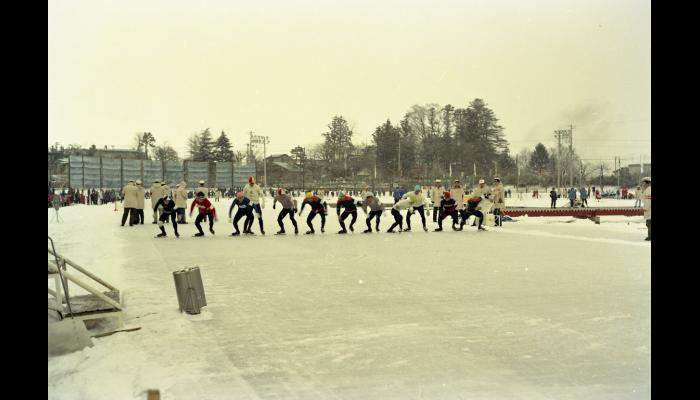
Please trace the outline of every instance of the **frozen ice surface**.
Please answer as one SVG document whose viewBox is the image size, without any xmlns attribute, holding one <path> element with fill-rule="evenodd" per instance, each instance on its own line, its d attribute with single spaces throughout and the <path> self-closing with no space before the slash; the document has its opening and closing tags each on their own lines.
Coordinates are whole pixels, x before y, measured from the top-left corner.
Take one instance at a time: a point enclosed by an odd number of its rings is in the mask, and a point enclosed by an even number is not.
<svg viewBox="0 0 700 400">
<path fill-rule="evenodd" d="M 429 233 L 421 231 L 419 215 L 412 216 L 413 232 L 391 235 L 384 233 L 393 220 L 388 211 L 382 218 L 381 233 L 363 234 L 365 215 L 359 210 L 354 234 L 340 235 L 334 208 L 329 212 L 325 235 L 320 233 L 320 218 L 314 219 L 317 235 L 303 235 L 308 206 L 298 220 L 301 234 L 295 238 L 289 219 L 285 220 L 287 236 L 275 236 L 277 213 L 269 197 L 263 214 L 267 236 L 260 236 L 257 220 L 253 224 L 254 237 L 230 237 L 231 227 L 226 221 L 228 200 L 216 204 L 221 217 L 215 226 L 216 236 L 193 238 L 194 224 L 180 226 L 181 238 L 176 239 L 167 224 L 168 239 L 153 239 L 158 230 L 146 209 L 146 225 L 120 228 L 121 204 L 115 213 L 112 206 L 76 206 L 60 209 L 64 223 L 48 223 L 48 231 L 62 253 L 123 290 L 126 325 L 143 326 L 142 330 L 94 339 L 95 347 L 48 360 L 49 399 L 144 399 L 146 389 L 159 389 L 165 399 L 650 399 L 650 297 L 650 247 L 642 217 L 601 217 L 602 224 L 568 218 L 521 218 L 481 233 L 471 226 L 453 233 L 447 220 L 445 232 L 431 232 L 436 226 L 428 216 Z M 208 304 L 199 315 L 179 314 L 172 272 L 193 264 L 200 266 Z M 548 206 L 549 198 L 525 199 L 520 204 Z M 635 201 L 605 200 L 600 205 L 631 206 Z"/>
</svg>

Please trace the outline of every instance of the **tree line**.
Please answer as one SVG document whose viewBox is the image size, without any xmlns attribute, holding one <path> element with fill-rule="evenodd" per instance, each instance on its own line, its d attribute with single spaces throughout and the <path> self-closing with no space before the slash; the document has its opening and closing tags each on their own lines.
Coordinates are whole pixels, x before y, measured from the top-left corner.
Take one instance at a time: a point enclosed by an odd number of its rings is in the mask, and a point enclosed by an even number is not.
<svg viewBox="0 0 700 400">
<path fill-rule="evenodd" d="M 333 116 L 319 143 L 306 147 L 297 146 L 289 151 L 300 170 L 313 170 L 312 178 L 327 180 L 377 180 L 382 182 L 423 181 L 439 178 L 489 178 L 499 174 L 504 182 L 549 185 L 556 183 L 557 176 L 566 183 L 570 181 L 583 182 L 609 171 L 606 167 L 582 162 L 573 149 L 566 149 L 560 154 L 540 143 L 532 150 L 523 149 L 515 156 L 511 156 L 509 145 L 495 112 L 482 99 L 476 98 L 464 106 L 434 104 L 414 105 L 407 110 L 399 121 L 393 122 L 389 119 L 375 127 L 369 143 L 354 143 L 354 129 L 342 115 Z M 231 142 L 223 130 L 215 140 L 209 127 L 188 137 L 188 159 L 195 161 L 241 162 L 245 160 L 256 162 L 257 154 L 251 149 L 235 151 Z M 156 146 L 156 137 L 150 132 L 135 133 L 132 149 L 143 152 L 145 159 L 177 161 L 181 158 L 167 142 Z M 89 150 L 95 150 L 94 144 Z"/>
</svg>

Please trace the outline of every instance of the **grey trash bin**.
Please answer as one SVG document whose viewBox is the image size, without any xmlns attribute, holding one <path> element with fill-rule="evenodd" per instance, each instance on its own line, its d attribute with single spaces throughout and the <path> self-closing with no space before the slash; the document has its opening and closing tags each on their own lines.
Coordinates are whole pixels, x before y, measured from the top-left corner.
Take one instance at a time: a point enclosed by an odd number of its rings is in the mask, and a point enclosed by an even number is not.
<svg viewBox="0 0 700 400">
<path fill-rule="evenodd" d="M 198 266 L 196 266 L 173 272 L 173 274 L 180 311 L 190 314 L 199 314 L 202 307 L 207 305 L 200 271 Z"/>
</svg>

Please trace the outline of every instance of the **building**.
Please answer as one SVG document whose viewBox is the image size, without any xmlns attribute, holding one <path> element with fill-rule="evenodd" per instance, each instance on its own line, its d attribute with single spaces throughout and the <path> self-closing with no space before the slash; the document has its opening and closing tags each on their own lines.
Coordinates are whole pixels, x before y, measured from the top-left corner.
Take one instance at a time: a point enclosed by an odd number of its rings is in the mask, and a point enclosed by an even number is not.
<svg viewBox="0 0 700 400">
<path fill-rule="evenodd" d="M 619 174 L 620 182 L 621 186 L 635 186 L 639 184 L 642 178 L 647 176 L 651 176 L 651 163 L 646 163 L 642 164 L 636 163 L 638 164 L 630 164 L 625 167 L 621 167 L 619 170 Z"/>
<path fill-rule="evenodd" d="M 266 158 L 267 180 L 268 186 L 273 187 L 277 187 L 281 186 L 286 187 L 296 187 L 300 186 L 301 182 L 300 170 L 295 161 L 289 154 L 272 154 Z M 258 174 L 264 171 L 263 165 L 258 165 Z M 259 177 L 259 182 L 262 182 L 262 176 Z"/>
<path fill-rule="evenodd" d="M 116 149 L 114 148 L 110 149 L 104 148 L 106 149 L 99 149 L 95 150 L 94 155 L 95 157 L 99 157 L 117 159 L 145 159 L 145 153 L 141 151 L 130 149 Z"/>
</svg>

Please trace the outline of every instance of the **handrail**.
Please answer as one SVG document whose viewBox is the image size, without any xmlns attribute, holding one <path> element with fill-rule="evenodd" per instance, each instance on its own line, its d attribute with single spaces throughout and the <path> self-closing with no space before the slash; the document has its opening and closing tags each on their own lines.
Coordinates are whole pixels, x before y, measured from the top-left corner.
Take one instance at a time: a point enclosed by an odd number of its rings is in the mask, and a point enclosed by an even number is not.
<svg viewBox="0 0 700 400">
<path fill-rule="evenodd" d="M 64 290 L 66 302 L 72 319 L 74 319 L 72 309 L 69 298 L 69 294 L 66 286 L 66 282 L 64 281 L 63 274 L 60 267 L 58 269 L 58 274 L 59 272 L 61 282 Z M 56 259 L 56 266 L 60 266 L 60 262 L 59 261 L 58 256 L 56 256 L 55 246 L 53 240 L 50 236 L 48 236 L 48 240 L 50 240 L 52 248 L 53 248 L 53 253 Z"/>
<path fill-rule="evenodd" d="M 113 291 L 117 291 L 118 289 L 112 285 L 83 268 L 73 261 L 65 257 L 53 252 L 49 248 L 48 252 L 57 257 L 59 257 L 66 263 L 70 265 L 79 271 L 93 279 L 109 289 Z"/>
</svg>

